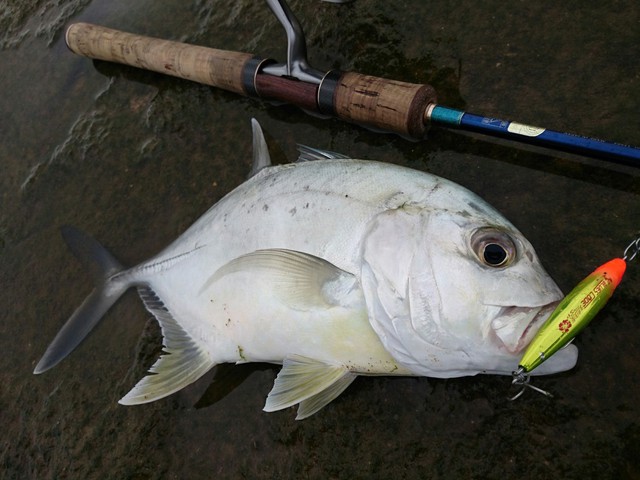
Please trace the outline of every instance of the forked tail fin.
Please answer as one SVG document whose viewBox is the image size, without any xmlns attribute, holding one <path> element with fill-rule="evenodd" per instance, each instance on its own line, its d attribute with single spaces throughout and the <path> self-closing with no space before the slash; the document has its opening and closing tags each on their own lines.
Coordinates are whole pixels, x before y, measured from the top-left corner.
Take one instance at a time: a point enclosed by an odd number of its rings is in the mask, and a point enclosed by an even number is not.
<svg viewBox="0 0 640 480">
<path fill-rule="evenodd" d="M 72 252 L 92 273 L 96 284 L 94 289 L 63 326 L 49 346 L 34 370 L 34 374 L 40 374 L 55 366 L 75 349 L 86 337 L 99 322 L 102 317 L 126 290 L 133 284 L 122 276 L 116 275 L 124 270 L 119 262 L 98 242 L 87 234 L 74 227 L 66 226 L 61 229 L 62 235 Z"/>
</svg>

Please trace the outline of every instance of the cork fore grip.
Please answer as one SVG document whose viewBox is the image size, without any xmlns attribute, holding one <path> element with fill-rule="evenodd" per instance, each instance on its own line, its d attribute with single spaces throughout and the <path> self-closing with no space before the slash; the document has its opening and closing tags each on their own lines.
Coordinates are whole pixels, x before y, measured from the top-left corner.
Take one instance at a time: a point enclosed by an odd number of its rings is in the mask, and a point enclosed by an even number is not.
<svg viewBox="0 0 640 480">
<path fill-rule="evenodd" d="M 424 118 L 427 107 L 432 103 L 437 103 L 436 93 L 433 87 L 426 85 L 413 84 L 350 72 L 342 75 L 337 83 L 333 97 L 334 107 L 337 117 L 354 123 L 367 125 L 384 130 L 415 138 L 422 138 L 426 130 Z"/>
<path fill-rule="evenodd" d="M 253 58 L 252 54 L 215 49 L 137 35 L 86 23 L 74 23 L 66 31 L 66 43 L 74 53 L 95 59 L 120 63 L 206 84 L 243 95 L 247 94 L 243 86 L 243 73 L 246 62 Z"/>
</svg>

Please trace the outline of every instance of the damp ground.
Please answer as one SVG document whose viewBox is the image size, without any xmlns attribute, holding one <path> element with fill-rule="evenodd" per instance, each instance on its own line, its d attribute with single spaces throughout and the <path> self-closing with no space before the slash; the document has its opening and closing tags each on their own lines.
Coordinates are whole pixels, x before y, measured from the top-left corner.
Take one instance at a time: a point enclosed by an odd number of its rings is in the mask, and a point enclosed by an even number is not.
<svg viewBox="0 0 640 480">
<path fill-rule="evenodd" d="M 581 352 L 576 370 L 535 382 L 557 395 L 552 400 L 530 393 L 515 403 L 505 401 L 509 378 L 486 376 L 445 380 L 406 378 L 360 378 L 339 398 L 312 418 L 297 422 L 294 409 L 268 414 L 261 410 L 278 368 L 262 365 L 214 371 L 181 392 L 148 405 L 127 408 L 117 404 L 160 354 L 160 332 L 132 291 L 123 298 L 79 349 L 53 370 L 36 377 L 30 372 L 61 325 L 90 290 L 90 279 L 66 249 L 58 231 L 63 224 L 77 225 L 101 240 L 124 264 L 134 265 L 165 247 L 215 202 L 246 178 L 251 158 L 250 117 L 258 118 L 267 134 L 275 161 L 294 160 L 296 142 L 357 157 L 393 162 L 446 177 L 468 187 L 504 213 L 534 245 L 545 267 L 566 293 L 597 265 L 619 254 L 640 229 L 640 170 L 433 128 L 426 142 L 413 143 L 332 120 L 315 119 L 293 108 L 270 105 L 192 83 L 75 56 L 64 47 L 64 28 L 73 21 L 87 21 L 148 35 L 284 59 L 284 35 L 264 3 L 249 1 L 10 1 L 0 16 L 0 167 L 0 312 L 2 364 L 0 371 L 0 467 L 3 478 L 71 479 L 290 478 L 640 478 L 640 419 L 640 263 L 632 264 L 614 299 L 576 342 Z M 635 2 L 442 2 L 357 0 L 345 6 L 293 0 L 291 6 L 307 32 L 310 60 L 319 70 L 338 68 L 435 86 L 445 106 L 640 146 L 640 6 Z"/>
</svg>

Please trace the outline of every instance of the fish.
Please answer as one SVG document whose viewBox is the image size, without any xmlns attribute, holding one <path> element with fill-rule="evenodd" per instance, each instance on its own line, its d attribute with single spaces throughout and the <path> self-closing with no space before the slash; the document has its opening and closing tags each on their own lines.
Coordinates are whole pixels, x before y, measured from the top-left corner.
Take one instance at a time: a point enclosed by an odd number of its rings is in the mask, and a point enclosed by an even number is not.
<svg viewBox="0 0 640 480">
<path fill-rule="evenodd" d="M 62 227 L 62 234 L 71 251 L 89 268 L 97 285 L 60 330 L 33 371 L 39 375 L 56 365 L 77 347 L 124 292 L 135 286 L 146 308 L 160 324 L 164 350 L 143 378 L 118 402 L 125 405 L 143 404 L 166 397 L 194 382 L 217 364 L 263 362 L 282 365 L 263 408 L 269 413 L 298 405 L 296 420 L 311 416 L 340 395 L 359 376 L 419 376 L 447 378 L 485 374 L 511 375 L 518 364 L 519 356 L 561 299 L 563 294 L 542 266 L 531 244 L 511 223 L 485 201 L 462 186 L 438 176 L 393 164 L 355 159 L 333 152 L 301 146 L 298 162 L 273 166 L 260 124 L 252 118 L 254 160 L 249 178 L 213 205 L 193 225 L 157 255 L 131 268 L 124 268 L 99 242 L 75 227 Z M 571 344 L 535 371 L 537 375 L 571 370 L 577 361 L 577 348 Z"/>
</svg>

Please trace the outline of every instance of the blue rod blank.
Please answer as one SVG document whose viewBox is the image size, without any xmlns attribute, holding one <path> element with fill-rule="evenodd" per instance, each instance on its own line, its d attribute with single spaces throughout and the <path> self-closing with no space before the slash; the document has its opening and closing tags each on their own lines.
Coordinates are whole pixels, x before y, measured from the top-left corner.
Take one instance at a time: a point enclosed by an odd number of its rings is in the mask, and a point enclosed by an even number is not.
<svg viewBox="0 0 640 480">
<path fill-rule="evenodd" d="M 430 110 L 427 115 L 432 124 L 499 137 L 529 144 L 568 152 L 640 167 L 640 149 L 625 145 L 546 129 L 522 124 L 516 122 L 481 116 L 446 107 L 435 105 Z"/>
</svg>

